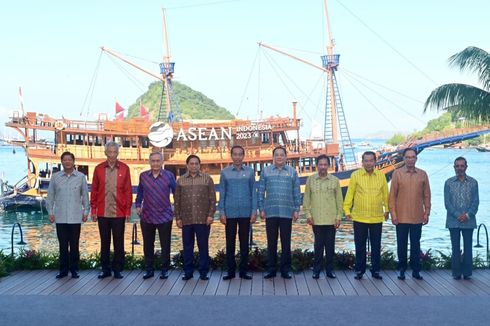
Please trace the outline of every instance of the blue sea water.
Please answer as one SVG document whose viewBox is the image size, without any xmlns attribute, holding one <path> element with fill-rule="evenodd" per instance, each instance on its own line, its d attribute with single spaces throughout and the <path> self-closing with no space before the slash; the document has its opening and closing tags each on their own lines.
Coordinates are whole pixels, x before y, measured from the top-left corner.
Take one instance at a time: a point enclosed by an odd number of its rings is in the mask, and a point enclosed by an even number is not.
<svg viewBox="0 0 490 326">
<path fill-rule="evenodd" d="M 490 218 L 489 214 L 490 206 L 490 153 L 480 153 L 473 149 L 426 149 L 418 157 L 417 166 L 425 170 L 429 175 L 432 193 L 432 211 L 429 224 L 423 227 L 421 246 L 424 251 L 429 249 L 442 251 L 448 253 L 450 249 L 449 233 L 445 228 L 445 219 L 446 213 L 443 201 L 443 186 L 446 179 L 454 175 L 453 160 L 459 156 L 464 156 L 468 161 L 469 166 L 467 173 L 478 180 L 480 192 L 480 206 L 477 221 L 490 227 Z M 24 236 L 27 240 L 27 248 L 55 251 L 58 245 L 54 226 L 49 223 L 47 216 L 38 212 L 26 213 L 17 212 L 5 213 L 0 213 L 0 250 L 10 251 L 10 239 L 12 225 L 16 222 L 20 222 L 24 230 Z M 21 179 L 26 173 L 27 166 L 25 152 L 20 148 L 16 148 L 16 154 L 12 153 L 12 147 L 0 147 L 0 176 L 11 184 Z M 99 237 L 96 223 L 88 222 L 83 225 L 80 244 L 82 253 L 92 253 L 99 250 Z M 292 240 L 293 248 L 312 249 L 313 239 L 311 229 L 303 220 L 298 223 L 294 223 Z M 344 222 L 338 232 L 336 250 L 354 250 L 352 223 Z M 210 239 L 210 249 L 212 253 L 224 248 L 224 227 L 216 221 L 212 228 Z M 382 245 L 384 250 L 396 250 L 396 240 L 394 226 L 389 221 L 384 225 Z M 263 222 L 259 222 L 254 225 L 254 239 L 257 245 L 262 248 L 266 247 L 265 232 L 265 226 Z M 176 252 L 181 249 L 180 231 L 174 225 L 172 251 Z M 126 227 L 126 251 L 131 252 L 131 229 L 132 225 L 128 223 Z M 366 140 L 374 147 L 383 145 L 384 141 L 379 140 Z M 357 147 L 355 151 L 359 152 L 371 149 L 368 147 Z M 484 249 L 475 249 L 476 254 L 484 255 Z M 135 246 L 136 253 L 142 253 L 142 246 Z M 138 222 L 137 217 L 133 217 L 132 222 Z M 18 241 L 17 231 L 14 240 Z M 485 240 L 482 232 L 483 244 Z M 476 243 L 476 234 L 474 239 Z"/>
</svg>

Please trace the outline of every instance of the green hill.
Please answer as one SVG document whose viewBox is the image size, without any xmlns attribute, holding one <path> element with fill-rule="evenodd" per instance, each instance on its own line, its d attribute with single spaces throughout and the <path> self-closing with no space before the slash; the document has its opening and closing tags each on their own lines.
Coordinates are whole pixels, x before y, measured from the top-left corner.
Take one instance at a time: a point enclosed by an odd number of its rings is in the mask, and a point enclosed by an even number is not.
<svg viewBox="0 0 490 326">
<path fill-rule="evenodd" d="M 177 82 L 173 82 L 174 95 L 178 104 L 173 107 L 174 116 L 184 119 L 232 119 L 235 117 L 226 109 L 219 106 L 213 101 L 200 92 L 196 91 L 185 85 Z M 149 86 L 147 91 L 137 99 L 135 103 L 130 106 L 128 110 L 128 118 L 139 117 L 140 102 L 150 111 L 151 120 L 156 121 L 158 117 L 158 112 L 160 105 L 162 86 L 162 82 L 152 82 Z M 164 116 L 166 119 L 166 113 L 164 112 Z M 163 100 L 165 102 L 165 95 Z"/>
</svg>

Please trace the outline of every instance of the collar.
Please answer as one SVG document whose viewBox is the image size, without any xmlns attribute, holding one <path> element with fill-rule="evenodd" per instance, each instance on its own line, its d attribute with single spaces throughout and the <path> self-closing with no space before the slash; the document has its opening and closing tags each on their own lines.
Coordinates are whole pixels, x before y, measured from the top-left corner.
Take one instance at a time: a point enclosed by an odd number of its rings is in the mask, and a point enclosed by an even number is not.
<svg viewBox="0 0 490 326">
<path fill-rule="evenodd" d="M 274 163 L 272 166 L 273 171 L 274 170 L 286 170 L 288 165 L 286 164 L 280 168 L 275 165 Z"/>
<path fill-rule="evenodd" d="M 70 175 L 70 176 L 76 176 L 81 172 L 78 172 L 75 168 Z M 68 177 L 69 175 L 67 175 L 65 171 L 62 171 L 62 175 Z"/>
<path fill-rule="evenodd" d="M 164 168 L 160 169 L 159 176 L 162 176 L 163 178 L 164 174 L 164 169 L 162 169 Z M 153 176 L 153 173 L 151 169 L 147 171 L 147 173 L 149 176 Z"/>
<path fill-rule="evenodd" d="M 110 167 L 110 166 L 107 160 L 104 162 L 104 168 Z M 119 160 L 117 160 L 115 166 L 115 168 L 119 168 L 120 167 Z"/>
<path fill-rule="evenodd" d="M 192 178 L 192 177 L 189 172 L 186 172 L 183 176 L 183 177 L 188 178 Z M 199 171 L 196 176 L 196 177 L 200 176 L 198 177 L 202 176 L 202 172 L 200 171 Z"/>
<path fill-rule="evenodd" d="M 361 168 L 363 176 L 364 175 L 368 175 L 369 176 L 370 174 L 364 169 L 366 168 Z M 374 167 L 373 173 L 371 175 L 375 175 L 379 173 L 379 170 L 375 168 Z"/>
<path fill-rule="evenodd" d="M 240 169 L 240 171 L 243 171 L 245 167 L 245 165 L 243 164 L 241 164 Z M 232 164 L 231 166 L 233 171 L 238 171 L 234 165 Z"/>
<path fill-rule="evenodd" d="M 318 180 L 321 179 L 322 179 L 319 174 L 320 173 L 316 173 L 314 176 L 314 178 Z M 327 180 L 331 178 L 330 174 L 328 172 L 325 178 L 326 180 L 327 178 Z"/>
<path fill-rule="evenodd" d="M 458 176 L 451 177 L 453 178 L 453 182 L 464 182 L 468 181 L 468 177 L 465 173 L 465 176 L 463 180 L 461 181 Z"/>
</svg>

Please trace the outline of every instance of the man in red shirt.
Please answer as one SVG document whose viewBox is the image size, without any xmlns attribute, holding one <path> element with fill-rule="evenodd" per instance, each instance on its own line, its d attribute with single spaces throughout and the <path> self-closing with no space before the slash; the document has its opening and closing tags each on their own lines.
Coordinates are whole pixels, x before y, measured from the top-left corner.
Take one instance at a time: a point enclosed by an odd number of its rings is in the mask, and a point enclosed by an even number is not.
<svg viewBox="0 0 490 326">
<path fill-rule="evenodd" d="M 91 216 L 93 221 L 98 222 L 99 232 L 101 240 L 101 263 L 102 271 L 98 276 L 100 279 L 111 276 L 111 269 L 114 273 L 114 278 L 120 279 L 124 277 L 121 273 L 124 266 L 124 237 L 125 221 L 129 221 L 131 213 L 132 195 L 132 190 L 129 166 L 116 159 L 119 153 L 119 144 L 111 141 L 105 144 L 105 153 L 107 160 L 97 165 L 93 173 L 91 193 Z M 114 242 L 114 258 L 110 266 L 110 254 L 111 234 Z"/>
</svg>

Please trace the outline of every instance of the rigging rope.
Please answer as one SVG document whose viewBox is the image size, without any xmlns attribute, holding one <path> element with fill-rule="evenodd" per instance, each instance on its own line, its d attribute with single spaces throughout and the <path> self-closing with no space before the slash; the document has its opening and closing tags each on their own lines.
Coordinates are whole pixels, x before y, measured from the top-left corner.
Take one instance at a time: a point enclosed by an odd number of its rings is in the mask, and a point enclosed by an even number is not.
<svg viewBox="0 0 490 326">
<path fill-rule="evenodd" d="M 92 102 L 93 96 L 94 91 L 97 78 L 101 60 L 102 54 L 102 50 L 99 55 L 95 69 L 85 97 L 80 111 L 80 116 L 82 116 L 84 110 L 86 105 L 87 105 L 87 112 L 86 117 L 89 115 L 90 111 L 90 107 Z"/>
</svg>

